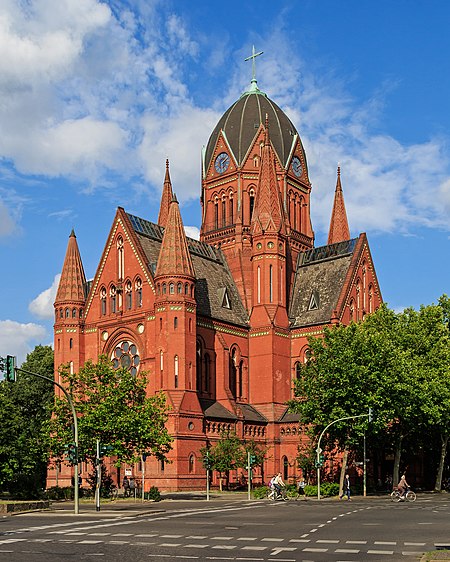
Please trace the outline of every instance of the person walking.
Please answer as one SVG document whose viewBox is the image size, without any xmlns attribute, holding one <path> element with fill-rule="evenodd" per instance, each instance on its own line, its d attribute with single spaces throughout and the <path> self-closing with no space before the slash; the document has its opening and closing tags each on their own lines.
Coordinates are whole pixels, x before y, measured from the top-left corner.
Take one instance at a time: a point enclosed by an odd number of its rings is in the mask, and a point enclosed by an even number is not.
<svg viewBox="0 0 450 562">
<path fill-rule="evenodd" d="M 348 472 L 345 476 L 342 493 L 340 497 L 341 500 L 345 494 L 346 495 L 348 501 L 351 501 L 351 495 L 350 480 Z"/>
<path fill-rule="evenodd" d="M 123 479 L 122 486 L 124 490 L 124 496 L 125 498 L 129 496 L 130 490 L 130 486 L 128 477 L 125 475 Z"/>
</svg>

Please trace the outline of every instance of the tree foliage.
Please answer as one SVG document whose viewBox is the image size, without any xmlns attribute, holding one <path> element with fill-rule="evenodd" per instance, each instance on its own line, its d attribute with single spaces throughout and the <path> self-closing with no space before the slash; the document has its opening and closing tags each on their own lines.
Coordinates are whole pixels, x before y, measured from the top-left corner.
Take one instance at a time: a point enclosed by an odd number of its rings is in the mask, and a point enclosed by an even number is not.
<svg viewBox="0 0 450 562">
<path fill-rule="evenodd" d="M 53 383 L 19 371 L 16 382 L 10 383 L 4 381 L 0 383 L 0 407 L 2 414 L 2 423 L 0 427 L 0 485 L 15 495 L 29 498 L 36 497 L 45 486 L 47 462 L 48 458 L 48 444 L 44 434 L 43 429 L 49 417 L 54 394 L 54 388 Z M 27 359 L 21 366 L 24 370 L 40 374 L 53 380 L 53 349 L 49 346 L 37 346 L 32 352 L 27 355 Z"/>
<path fill-rule="evenodd" d="M 384 305 L 362 322 L 325 329 L 322 338 L 310 338 L 311 358 L 302 368 L 295 387 L 296 399 L 290 402 L 290 409 L 299 414 L 301 423 L 307 427 L 313 439 L 332 421 L 345 417 L 364 415 L 370 406 L 374 412 L 374 420 L 369 426 L 365 417 L 334 424 L 324 437 L 324 444 L 331 450 L 337 445 L 341 448 L 356 448 L 363 432 L 368 431 L 373 442 L 382 444 L 395 452 L 394 479 L 398 477 L 402 449 L 407 438 L 410 445 L 420 434 L 438 431 L 442 438 L 448 442 L 450 410 L 449 340 L 448 319 L 450 307 L 448 298 L 444 294 L 438 305 L 422 306 L 419 311 L 409 309 L 397 314 Z"/>
<path fill-rule="evenodd" d="M 144 372 L 134 376 L 125 369 L 114 370 L 108 358 L 102 355 L 96 364 L 88 360 L 78 373 L 71 374 L 69 368 L 63 368 L 60 374 L 62 384 L 70 393 L 78 418 L 79 450 L 79 459 L 90 461 L 96 458 L 96 440 L 99 439 L 102 445 L 108 445 L 112 447 L 110 455 L 117 457 L 117 462 L 137 462 L 143 452 L 163 460 L 171 448 L 171 438 L 165 426 L 168 416 L 165 396 L 161 393 L 148 397 L 146 393 L 147 380 Z M 64 454 L 68 443 L 73 442 L 73 420 L 70 408 L 65 397 L 56 397 L 52 418 L 48 425 L 52 455 L 60 459 Z"/>
</svg>

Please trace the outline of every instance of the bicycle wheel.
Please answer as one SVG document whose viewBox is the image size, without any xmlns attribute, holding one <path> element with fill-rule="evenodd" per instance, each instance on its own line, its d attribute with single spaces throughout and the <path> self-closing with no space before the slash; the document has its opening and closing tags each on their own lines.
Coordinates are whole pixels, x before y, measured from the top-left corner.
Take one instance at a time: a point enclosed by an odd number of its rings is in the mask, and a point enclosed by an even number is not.
<svg viewBox="0 0 450 562">
<path fill-rule="evenodd" d="M 413 491 L 411 490 L 407 492 L 406 497 L 407 501 L 414 502 L 416 499 L 416 493 Z"/>
<path fill-rule="evenodd" d="M 398 491 L 399 490 L 393 490 L 390 495 L 391 501 L 398 501 L 400 495 Z"/>
<path fill-rule="evenodd" d="M 275 498 L 275 494 L 274 490 L 269 490 L 267 495 L 267 499 L 272 500 L 276 499 Z"/>
</svg>

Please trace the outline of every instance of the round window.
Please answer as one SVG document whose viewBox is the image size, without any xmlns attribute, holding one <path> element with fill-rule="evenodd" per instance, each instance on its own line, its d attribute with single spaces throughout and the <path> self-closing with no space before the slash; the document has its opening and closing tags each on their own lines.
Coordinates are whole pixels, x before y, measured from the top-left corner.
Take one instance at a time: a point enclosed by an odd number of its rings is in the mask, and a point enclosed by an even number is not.
<svg viewBox="0 0 450 562">
<path fill-rule="evenodd" d="M 137 373 L 139 364 L 140 364 L 140 358 L 137 346 L 132 342 L 126 340 L 119 343 L 115 348 L 111 355 L 112 364 L 114 369 L 123 368 L 130 371 L 130 372 L 134 377 Z"/>
</svg>

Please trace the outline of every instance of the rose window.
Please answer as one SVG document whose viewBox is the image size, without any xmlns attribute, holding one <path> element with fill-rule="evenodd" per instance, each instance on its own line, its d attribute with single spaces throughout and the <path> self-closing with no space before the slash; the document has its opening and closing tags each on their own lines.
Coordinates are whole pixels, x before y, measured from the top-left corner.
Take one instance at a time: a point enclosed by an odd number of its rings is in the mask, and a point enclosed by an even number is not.
<svg viewBox="0 0 450 562">
<path fill-rule="evenodd" d="M 134 377 L 137 373 L 140 361 L 140 357 L 138 353 L 137 346 L 133 343 L 129 341 L 122 341 L 117 345 L 112 353 L 111 359 L 113 364 L 113 369 L 124 368 L 128 370 Z"/>
</svg>

